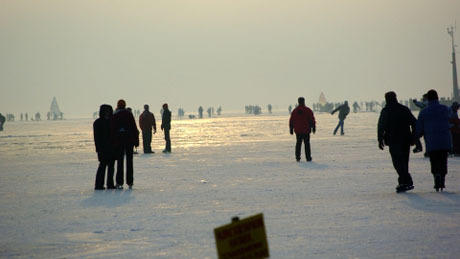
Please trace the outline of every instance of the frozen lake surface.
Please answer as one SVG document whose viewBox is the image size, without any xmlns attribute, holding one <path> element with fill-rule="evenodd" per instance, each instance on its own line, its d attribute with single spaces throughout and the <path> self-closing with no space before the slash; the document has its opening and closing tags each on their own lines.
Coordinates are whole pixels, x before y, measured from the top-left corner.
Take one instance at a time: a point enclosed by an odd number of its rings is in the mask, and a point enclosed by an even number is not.
<svg viewBox="0 0 460 259">
<path fill-rule="evenodd" d="M 93 191 L 97 163 L 92 134 L 92 119 L 75 120 L 7 123 L 0 137 L 0 257 L 45 258 L 115 257 L 122 258 L 216 258 L 213 228 L 229 223 L 232 216 L 246 217 L 260 212 L 264 213 L 271 258 L 460 258 L 460 158 L 449 158 L 449 173 L 446 179 L 446 193 L 434 193 L 429 161 L 420 154 L 411 154 L 410 171 L 414 180 L 415 190 L 404 194 L 395 194 L 397 176 L 392 166 L 388 148 L 381 152 L 377 147 L 376 132 L 378 113 L 350 114 L 345 123 L 346 136 L 333 136 L 332 132 L 337 122 L 337 117 L 329 114 L 317 114 L 317 133 L 311 137 L 313 163 L 295 162 L 294 153 L 295 137 L 288 134 L 288 116 L 233 117 L 196 120 L 174 120 L 171 134 L 173 154 L 161 154 L 164 144 L 161 130 L 153 138 L 154 155 L 136 155 L 134 159 L 134 190 Z"/>
</svg>

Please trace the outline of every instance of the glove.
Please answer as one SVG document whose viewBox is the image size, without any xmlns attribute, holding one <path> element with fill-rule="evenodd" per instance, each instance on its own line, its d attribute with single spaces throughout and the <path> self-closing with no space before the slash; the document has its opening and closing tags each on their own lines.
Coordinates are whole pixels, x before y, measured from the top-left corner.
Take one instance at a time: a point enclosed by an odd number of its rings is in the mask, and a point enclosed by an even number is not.
<svg viewBox="0 0 460 259">
<path fill-rule="evenodd" d="M 312 127 L 312 131 L 314 135 L 316 131 L 316 130 L 315 126 L 313 129 Z"/>
<path fill-rule="evenodd" d="M 290 133 L 292 136 L 294 132 L 292 128 L 290 129 Z"/>
<path fill-rule="evenodd" d="M 161 129 L 163 132 L 164 127 L 163 129 L 163 125 L 161 125 Z"/>
<path fill-rule="evenodd" d="M 156 132 L 156 128 L 153 133 L 154 134 L 156 134 L 157 130 Z"/>
<path fill-rule="evenodd" d="M 379 141 L 378 145 L 379 149 L 384 150 L 384 145 L 383 140 L 379 140 Z"/>
</svg>

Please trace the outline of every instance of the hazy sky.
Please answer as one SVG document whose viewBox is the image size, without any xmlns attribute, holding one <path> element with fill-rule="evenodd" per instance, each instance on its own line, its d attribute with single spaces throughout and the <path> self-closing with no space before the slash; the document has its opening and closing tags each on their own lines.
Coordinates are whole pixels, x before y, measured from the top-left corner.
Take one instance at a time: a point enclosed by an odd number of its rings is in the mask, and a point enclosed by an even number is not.
<svg viewBox="0 0 460 259">
<path fill-rule="evenodd" d="M 383 99 L 384 91 L 395 90 L 400 98 L 419 97 L 430 88 L 435 88 L 443 96 L 452 96 L 451 43 L 446 28 L 457 20 L 460 28 L 460 1 L 456 0 L 252 0 L 129 0 L 45 0 L 0 0 L 0 112 L 47 112 L 54 95 L 63 111 L 68 116 L 89 115 L 103 103 L 115 104 L 117 99 L 124 98 L 129 106 L 140 108 L 148 102 L 156 113 L 164 102 L 168 102 L 174 111 L 183 106 L 187 112 L 195 112 L 199 104 L 205 107 L 222 105 L 225 110 L 243 109 L 245 104 L 258 104 L 264 108 L 270 103 L 284 109 L 289 103 L 295 103 L 298 96 L 305 96 L 308 104 L 317 101 L 322 91 L 329 101 Z M 460 29 L 455 36 L 460 46 Z"/>
</svg>

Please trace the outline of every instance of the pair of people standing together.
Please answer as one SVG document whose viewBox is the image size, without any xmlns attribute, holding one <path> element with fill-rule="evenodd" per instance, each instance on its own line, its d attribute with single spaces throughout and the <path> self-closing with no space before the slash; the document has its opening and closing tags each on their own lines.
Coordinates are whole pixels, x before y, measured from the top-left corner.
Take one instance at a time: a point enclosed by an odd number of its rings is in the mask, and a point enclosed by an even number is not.
<svg viewBox="0 0 460 259">
<path fill-rule="evenodd" d="M 151 148 L 152 134 L 152 129 L 154 135 L 157 131 L 155 118 L 153 113 L 149 111 L 149 105 L 145 104 L 144 107 L 144 111 L 139 117 L 139 125 L 142 131 L 143 143 L 143 149 L 145 154 L 154 153 Z M 171 153 L 171 142 L 170 138 L 171 120 L 171 113 L 168 107 L 168 104 L 163 104 L 162 120 L 161 129 L 164 133 L 166 145 L 162 153 Z"/>
<path fill-rule="evenodd" d="M 434 187 L 436 191 L 445 189 L 445 177 L 447 174 L 447 163 L 448 153 L 452 148 L 452 142 L 449 127 L 449 120 L 450 112 L 448 107 L 439 103 L 438 93 L 434 90 L 427 91 L 428 106 L 419 113 L 418 119 L 415 118 L 407 107 L 398 103 L 395 92 L 387 92 L 385 95 L 386 105 L 381 112 L 378 124 L 378 142 L 379 148 L 383 150 L 385 145 L 388 145 L 394 168 L 399 176 L 398 181 L 399 185 L 395 188 L 397 192 L 402 192 L 413 189 L 413 182 L 408 167 L 409 162 L 410 146 L 415 144 L 416 140 L 423 136 L 425 140 L 427 152 L 430 160 L 431 170 L 434 180 Z"/>
<path fill-rule="evenodd" d="M 105 172 L 107 169 L 107 189 L 123 189 L 124 179 L 124 158 L 126 155 L 126 181 L 130 189 L 132 188 L 134 179 L 133 176 L 133 161 L 134 147 L 139 147 L 139 134 L 134 117 L 130 110 L 126 108 L 126 102 L 120 99 L 117 103 L 117 108 L 114 113 L 111 106 L 106 104 L 101 105 L 99 113 L 100 118 L 95 121 L 93 125 L 94 139 L 99 162 L 100 162 L 96 175 L 95 190 L 104 190 L 104 184 Z M 162 127 L 165 131 L 165 140 L 166 138 L 166 130 L 168 133 L 167 148 L 169 143 L 169 153 L 170 151 L 170 142 L 169 138 L 170 122 L 170 113 L 166 104 L 162 107 L 166 111 L 162 114 L 168 116 L 169 111 L 169 121 L 167 120 L 162 122 Z M 147 135 L 147 130 L 143 130 L 144 146 L 144 153 L 153 153 L 150 147 L 151 137 L 151 132 L 152 126 L 150 126 L 150 139 L 147 146 L 148 136 L 145 136 L 144 133 Z M 116 186 L 114 182 L 113 178 L 114 174 L 114 164 L 117 160 Z M 156 127 L 154 117 L 153 118 L 154 128 L 156 133 Z M 146 110 L 148 113 L 148 104 Z"/>
</svg>

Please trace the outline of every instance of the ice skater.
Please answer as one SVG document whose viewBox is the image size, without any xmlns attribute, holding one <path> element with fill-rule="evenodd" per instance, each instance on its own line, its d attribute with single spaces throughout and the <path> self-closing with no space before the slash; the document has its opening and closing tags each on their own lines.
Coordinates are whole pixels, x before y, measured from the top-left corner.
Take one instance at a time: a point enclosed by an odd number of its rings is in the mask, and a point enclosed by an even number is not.
<svg viewBox="0 0 460 259">
<path fill-rule="evenodd" d="M 344 135 L 344 121 L 349 113 L 350 111 L 350 109 L 346 100 L 344 103 L 331 112 L 331 116 L 332 115 L 336 112 L 339 111 L 339 116 L 338 114 L 339 121 L 333 133 L 335 136 L 340 126 L 341 131 L 341 135 Z"/>
<path fill-rule="evenodd" d="M 163 153 L 171 153 L 171 142 L 170 138 L 171 120 L 171 112 L 169 111 L 168 104 L 166 103 L 164 104 L 163 105 L 163 109 L 162 120 L 161 129 L 164 133 L 165 142 L 166 142 L 165 148 L 163 151 Z"/>
<path fill-rule="evenodd" d="M 313 132 L 313 135 L 316 131 L 315 120 L 312 110 L 305 105 L 305 100 L 303 97 L 299 97 L 298 100 L 299 105 L 292 111 L 289 122 L 290 134 L 292 135 L 296 132 L 296 140 L 295 153 L 296 161 L 300 163 L 301 156 L 301 152 L 302 142 L 304 142 L 306 159 L 308 162 L 312 161 L 311 153 L 310 140 L 310 133 Z"/>
<path fill-rule="evenodd" d="M 104 190 L 104 182 L 106 167 L 107 169 L 107 189 L 115 189 L 114 180 L 113 181 L 114 171 L 114 163 L 115 161 L 114 152 L 111 141 L 110 132 L 110 128 L 111 118 L 113 113 L 113 109 L 110 105 L 104 104 L 100 106 L 99 117 L 93 124 L 93 128 L 94 140 L 99 162 L 99 166 L 97 170 L 95 182 L 95 190 Z"/>
<path fill-rule="evenodd" d="M 458 102 L 454 101 L 451 106 L 450 108 L 451 110 L 449 122 L 450 122 L 450 129 L 452 136 L 452 142 L 453 146 L 452 153 L 453 156 L 460 156 L 460 121 L 458 113 L 458 108 L 459 110 L 460 105 Z"/>
<path fill-rule="evenodd" d="M 153 129 L 153 134 L 156 134 L 157 131 L 155 118 L 153 113 L 149 111 L 149 105 L 145 104 L 144 107 L 144 111 L 139 117 L 139 125 L 142 131 L 143 142 L 143 146 L 144 154 L 154 153 L 151 148 L 152 134 L 152 127 Z"/>
<path fill-rule="evenodd" d="M 133 187 L 133 148 L 139 146 L 139 134 L 133 114 L 126 109 L 126 102 L 122 99 L 117 102 L 117 108 L 111 120 L 111 131 L 112 141 L 115 151 L 117 163 L 116 186 L 117 189 L 123 189 L 124 179 L 124 167 L 123 165 L 124 157 L 126 154 L 126 162 L 127 166 L 126 173 L 126 181 L 130 189 Z"/>
<path fill-rule="evenodd" d="M 410 146 L 414 144 L 416 120 L 409 108 L 398 103 L 396 95 L 394 92 L 387 92 L 385 95 L 386 105 L 382 110 L 378 122 L 378 146 L 382 151 L 385 145 L 389 146 L 389 151 L 392 159 L 393 165 L 398 175 L 398 185 L 395 190 L 398 192 L 404 192 L 414 188 L 412 178 L 409 172 L 409 164 Z"/>
<path fill-rule="evenodd" d="M 421 137 L 424 136 L 426 147 L 430 160 L 431 168 L 431 172 L 434 178 L 434 187 L 437 192 L 445 188 L 445 176 L 447 175 L 448 169 L 447 163 L 448 153 L 452 148 L 452 143 L 451 134 L 449 128 L 449 118 L 450 112 L 448 107 L 439 103 L 438 93 L 434 90 L 427 91 L 428 106 L 419 113 L 417 124 L 417 137 Z"/>
</svg>

